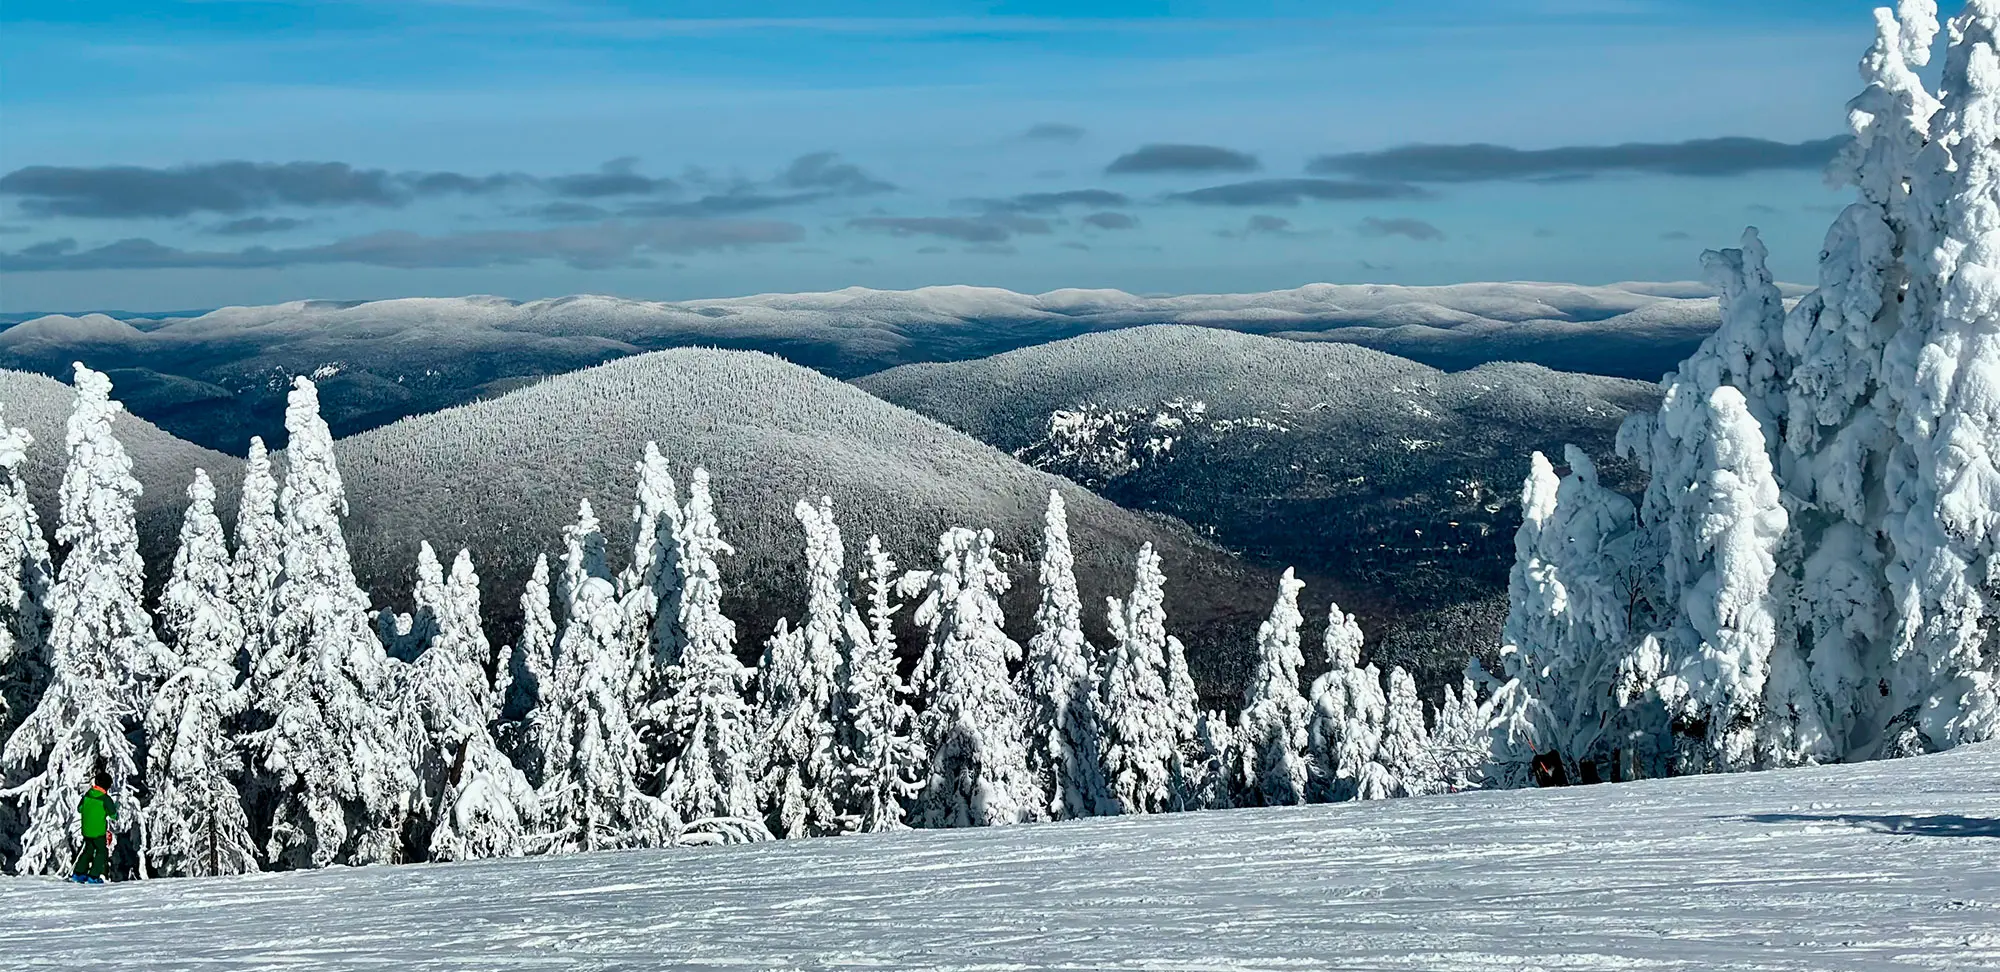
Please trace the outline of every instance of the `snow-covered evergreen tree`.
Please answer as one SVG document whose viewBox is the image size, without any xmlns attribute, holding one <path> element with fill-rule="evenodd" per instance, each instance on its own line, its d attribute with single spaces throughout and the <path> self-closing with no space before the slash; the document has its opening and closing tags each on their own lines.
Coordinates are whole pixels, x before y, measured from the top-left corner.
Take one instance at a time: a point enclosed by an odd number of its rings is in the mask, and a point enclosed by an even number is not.
<svg viewBox="0 0 2000 972">
<path fill-rule="evenodd" d="M 19 782 L 3 793 L 16 803 L 26 823 L 17 868 L 26 873 L 51 873 L 69 866 L 78 850 L 74 803 L 100 767 L 113 775 L 113 796 L 130 807 L 140 771 L 132 738 L 159 683 L 171 670 L 171 657 L 157 637 L 143 600 L 143 562 L 139 554 L 135 502 L 141 492 L 129 457 L 113 432 L 113 421 L 123 407 L 111 397 L 110 379 L 79 364 L 75 366 L 75 405 L 66 429 L 68 464 L 61 484 L 57 542 L 69 548 L 48 597 L 50 681 L 34 709 L 6 742 L 3 759 Z"/>
<path fill-rule="evenodd" d="M 838 795 L 846 774 L 839 762 L 835 712 L 838 672 L 857 644 L 868 639 L 867 628 L 849 599 L 842 539 L 828 497 L 816 505 L 801 499 L 793 511 L 804 530 L 808 604 L 803 625 L 770 640 L 759 674 L 759 794 L 773 832 L 789 837 L 816 836 L 839 833 L 844 825 Z"/>
<path fill-rule="evenodd" d="M 1305 662 L 1300 646 L 1300 628 L 1304 620 L 1298 608 L 1298 596 L 1304 585 L 1289 568 L 1280 580 L 1279 598 L 1258 633 L 1258 663 L 1247 688 L 1240 718 L 1241 796 L 1251 806 L 1288 806 L 1306 802 L 1308 763 L 1306 755 L 1309 707 L 1299 688 L 1299 672 Z"/>
<path fill-rule="evenodd" d="M 285 550 L 268 645 L 253 676 L 262 687 L 255 697 L 265 725 L 248 739 L 274 806 L 265 858 L 272 863 L 292 867 L 390 862 L 400 858 L 402 830 L 416 786 L 408 745 L 411 728 L 397 719 L 400 672 L 384 651 L 369 620 L 368 599 L 357 585 L 339 520 L 348 512 L 344 488 L 312 381 L 296 377 L 287 406 L 287 472 L 279 501 Z"/>
<path fill-rule="evenodd" d="M 919 690 L 927 702 L 918 724 L 929 755 L 929 769 L 915 809 L 915 823 L 925 827 L 958 827 L 1009 824 L 1039 820 L 1045 812 L 1039 789 L 1028 767 L 1019 700 L 1008 667 L 1020 658 L 1021 647 L 1006 635 L 1000 599 L 1011 583 L 997 562 L 992 532 L 954 529 L 941 536 L 938 546 L 939 562 L 915 611 L 915 622 L 929 632 L 929 641 L 918 671 Z"/>
<path fill-rule="evenodd" d="M 48 622 L 45 607 L 53 573 L 47 544 L 25 482 L 17 472 L 34 440 L 26 429 L 9 427 L 0 411 L 0 747 L 35 704 L 47 679 L 46 645 Z M 7 842 L 0 834 L 0 847 Z"/>
<path fill-rule="evenodd" d="M 1445 793 L 1479 788 L 1484 782 L 1483 770 L 1490 754 L 1488 711 L 1481 703 L 1478 683 L 1469 671 L 1458 686 L 1446 685 L 1432 731 L 1432 751 L 1436 760 L 1439 779 Z"/>
<path fill-rule="evenodd" d="M 1424 706 L 1412 677 L 1401 666 L 1393 666 L 1388 673 L 1385 715 L 1382 733 L 1375 760 L 1394 781 L 1390 789 L 1391 796 L 1420 796 L 1438 791 L 1443 783 L 1424 713 Z"/>
<path fill-rule="evenodd" d="M 522 630 L 509 658 L 508 690 L 502 699 L 507 715 L 527 721 L 530 714 L 548 698 L 555 665 L 555 650 L 558 630 L 554 619 L 550 574 L 547 555 L 538 555 L 520 599 Z M 523 752 L 520 761 L 528 769 L 530 781 L 539 785 L 540 757 L 533 752 Z M 533 732 L 523 732 L 526 749 L 535 750 Z"/>
<path fill-rule="evenodd" d="M 275 594 L 283 567 L 284 537 L 277 508 L 278 488 L 262 437 L 252 437 L 240 490 L 235 525 L 235 540 L 230 591 L 243 630 L 244 652 L 235 661 L 252 680 L 250 686 L 253 694 L 261 690 L 257 677 L 258 663 L 269 645 L 270 628 L 276 612 Z"/>
<path fill-rule="evenodd" d="M 406 718 L 417 731 L 412 757 L 418 775 L 417 830 L 431 860 L 444 861 L 521 855 L 529 850 L 529 836 L 539 826 L 537 796 L 525 777 L 500 750 L 490 730 L 501 714 L 501 700 L 495 695 L 493 670 L 498 663 L 481 626 L 479 581 L 468 551 L 460 550 L 447 577 L 417 590 L 416 614 L 426 620 L 420 629 L 427 634 L 407 674 Z M 435 569 L 438 561 L 428 541 L 421 546 L 419 562 Z"/>
<path fill-rule="evenodd" d="M 1360 666 L 1364 637 L 1353 615 L 1344 613 L 1337 603 L 1330 605 L 1324 648 L 1329 667 L 1314 683 L 1308 697 L 1312 707 L 1307 734 L 1308 798 L 1315 802 L 1387 798 L 1394 790 L 1394 781 L 1375 760 L 1387 715 L 1387 702 L 1381 675 L 1374 665 Z"/>
<path fill-rule="evenodd" d="M 1097 718 L 1103 732 L 1106 781 L 1120 813 L 1167 813 L 1183 807 L 1190 779 L 1183 757 L 1196 732 L 1195 700 L 1178 639 L 1166 634 L 1163 577 L 1158 556 L 1149 543 L 1138 554 L 1133 591 L 1126 600 L 1108 599 L 1108 623 L 1114 642 L 1097 694 Z"/>
<path fill-rule="evenodd" d="M 632 659 L 625 638 L 627 631 L 617 593 L 603 562 L 603 539 L 587 499 L 580 504 L 578 522 L 565 529 L 563 601 L 568 605 L 556 647 L 554 672 L 543 684 L 541 704 L 533 711 L 531 734 L 542 757 L 541 808 L 553 831 L 553 849 L 583 851 L 671 844 L 677 823 L 658 799 L 641 792 L 645 750 L 626 703 Z"/>
<path fill-rule="evenodd" d="M 242 799 L 234 778 L 242 773 L 242 752 L 226 730 L 245 705 L 236 665 L 245 633 L 232 592 L 231 560 L 222 525 L 214 510 L 215 491 L 205 471 L 196 469 L 171 574 L 160 599 L 160 621 L 177 669 L 156 695 L 146 715 L 148 797 L 143 812 L 148 857 L 154 873 L 173 876 L 212 876 L 253 872 L 259 865 Z"/>
<path fill-rule="evenodd" d="M 1029 766 L 1048 799 L 1048 812 L 1055 820 L 1085 817 L 1115 811 L 1103 774 L 1100 731 L 1095 719 L 1098 657 L 1082 632 L 1082 606 L 1075 575 L 1065 505 L 1059 492 L 1052 489 L 1045 515 L 1040 573 L 1041 600 L 1036 614 L 1036 633 L 1027 646 L 1020 691 L 1026 705 Z"/>
<path fill-rule="evenodd" d="M 631 563 L 619 578 L 619 590 L 634 640 L 633 704 L 638 705 L 671 697 L 677 688 L 665 680 L 678 663 L 683 639 L 677 610 L 681 569 L 678 563 L 678 542 L 681 514 L 676 485 L 668 465 L 655 442 L 648 441 L 642 459 L 635 464 L 634 537 Z"/>
<path fill-rule="evenodd" d="M 1884 381 L 1896 406 L 1887 531 L 1895 550 L 1887 572 L 1898 613 L 1890 650 L 1895 663 L 1896 703 L 1914 708 L 1916 727 L 1932 748 L 2000 738 L 2000 652 L 1987 642 L 2000 616 L 2000 523 L 1996 523 L 2000 455 L 2000 348 L 1990 339 L 2000 321 L 2000 97 L 2000 3 L 1970 0 L 1952 23 L 1939 98 L 1942 106 L 1931 119 L 1931 140 L 1914 167 L 1910 191 L 1919 231 L 1909 252 L 1908 317 L 1884 353 Z"/>
<path fill-rule="evenodd" d="M 756 728 L 754 714 L 745 697 L 752 675 L 735 656 L 736 625 L 722 612 L 719 558 L 735 552 L 720 536 L 707 472 L 699 467 L 693 472 L 688 503 L 676 522 L 677 628 L 683 639 L 673 670 L 674 696 L 649 716 L 673 747 L 665 765 L 662 791 L 669 818 L 694 825 L 709 821 L 736 821 L 729 833 L 748 834 L 748 840 L 767 836 L 759 811 L 755 773 Z"/>
<path fill-rule="evenodd" d="M 867 639 L 855 646 L 841 673 L 838 701 L 841 761 L 846 773 L 841 803 L 849 832 L 881 832 L 903 828 L 907 804 L 920 789 L 926 758 L 915 735 L 917 719 L 909 701 L 910 689 L 900 675 L 894 616 L 899 612 L 897 566 L 876 536 L 871 536 L 863 554 L 866 566 L 863 576 L 868 602 Z"/>
</svg>

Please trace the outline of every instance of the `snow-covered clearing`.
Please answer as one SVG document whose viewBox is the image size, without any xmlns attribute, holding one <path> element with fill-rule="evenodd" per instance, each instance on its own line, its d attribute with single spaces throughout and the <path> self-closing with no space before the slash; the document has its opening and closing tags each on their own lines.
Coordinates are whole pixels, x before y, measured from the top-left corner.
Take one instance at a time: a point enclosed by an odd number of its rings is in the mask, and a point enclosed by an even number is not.
<svg viewBox="0 0 2000 972">
<path fill-rule="evenodd" d="M 0 965 L 8 968 L 769 969 L 1674 969 L 1701 970 L 2000 969 L 2000 746 L 1986 745 L 1905 761 L 1544 791 L 1484 792 L 1434 798 L 1092 821 L 978 831 L 922 832 L 680 851 L 600 854 L 520 861 L 350 869 L 88 888 L 42 879 L 0 881 Z"/>
</svg>

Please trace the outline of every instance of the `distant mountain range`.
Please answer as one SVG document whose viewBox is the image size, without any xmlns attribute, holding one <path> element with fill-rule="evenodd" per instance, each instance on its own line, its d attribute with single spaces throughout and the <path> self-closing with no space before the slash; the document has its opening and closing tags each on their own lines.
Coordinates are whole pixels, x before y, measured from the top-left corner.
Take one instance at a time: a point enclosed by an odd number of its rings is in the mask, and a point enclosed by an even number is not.
<svg viewBox="0 0 2000 972">
<path fill-rule="evenodd" d="M 1303 341 L 1359 344 L 1453 371 L 1504 359 L 1650 382 L 1668 370 L 1718 324 L 1715 302 L 1696 284 L 1623 284 L 1604 287 L 1530 283 L 1488 283 L 1432 287 L 1320 285 L 1256 294 L 1147 297 L 1110 290 L 1061 290 L 1035 296 L 976 286 L 774 295 L 668 303 L 589 296 L 522 302 L 490 297 L 342 302 L 317 301 L 222 309 L 192 317 L 45 316 L 0 329 L 0 366 L 64 377 L 75 359 L 111 373 L 132 411 L 195 443 L 240 455 L 251 433 L 280 444 L 283 390 L 291 374 L 315 374 L 335 434 L 348 436 L 402 418 L 501 394 L 527 382 L 643 352 L 691 345 L 765 351 L 837 378 L 853 378 L 910 363 L 972 359 L 1086 334 L 1154 324 L 1189 324 Z"/>
<path fill-rule="evenodd" d="M 1467 645 L 1497 644 L 1523 476 L 1532 450 L 1553 452 L 1569 441 L 1607 458 L 1606 472 L 1614 478 L 1630 471 L 1608 457 L 1616 428 L 1628 411 L 1658 405 L 1657 385 L 1509 363 L 1450 373 L 1369 349 L 1334 343 L 1302 343 L 1196 327 L 1158 326 L 1084 336 L 974 361 L 906 366 L 856 380 L 862 388 L 966 432 L 1036 466 L 1072 478 L 1126 507 L 1170 514 L 1260 564 L 1297 567 L 1309 576 L 1308 601 L 1334 596 L 1359 613 L 1387 658 L 1440 675 L 1463 665 Z"/>
</svg>

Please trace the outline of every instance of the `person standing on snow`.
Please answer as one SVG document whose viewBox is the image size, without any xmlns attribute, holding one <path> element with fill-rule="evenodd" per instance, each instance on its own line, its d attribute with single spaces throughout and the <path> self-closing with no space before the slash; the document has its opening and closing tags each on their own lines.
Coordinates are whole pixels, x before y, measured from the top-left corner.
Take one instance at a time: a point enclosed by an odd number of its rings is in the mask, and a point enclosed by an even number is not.
<svg viewBox="0 0 2000 972">
<path fill-rule="evenodd" d="M 111 838 L 108 824 L 117 821 L 118 804 L 108 791 L 113 781 L 108 772 L 100 771 L 95 776 L 94 784 L 77 805 L 80 816 L 83 847 L 76 860 L 70 880 L 80 883 L 102 884 L 109 866 Z"/>
</svg>

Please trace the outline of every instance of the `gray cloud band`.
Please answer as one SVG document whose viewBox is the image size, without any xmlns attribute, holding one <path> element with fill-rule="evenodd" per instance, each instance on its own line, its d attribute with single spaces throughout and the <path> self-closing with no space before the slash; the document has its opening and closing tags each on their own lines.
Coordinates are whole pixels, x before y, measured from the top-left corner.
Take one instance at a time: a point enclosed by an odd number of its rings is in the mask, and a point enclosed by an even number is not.
<svg viewBox="0 0 2000 972">
<path fill-rule="evenodd" d="M 1737 137 L 1692 140 L 1674 143 L 1633 143 L 1611 146 L 1581 146 L 1528 150 L 1488 144 L 1410 145 L 1378 151 L 1321 156 L 1308 163 L 1308 173 L 1386 181 L 1446 183 L 1492 181 L 1522 181 L 1581 178 L 1616 172 L 1723 178 L 1758 171 L 1815 169 L 1827 166 L 1849 140 L 1846 136 L 1796 143 Z"/>
<path fill-rule="evenodd" d="M 1405 183 L 1303 178 L 1257 180 L 1167 194 L 1169 200 L 1208 205 L 1235 206 L 1294 206 L 1305 200 L 1336 201 L 1409 199 L 1428 198 L 1432 193 L 1419 187 Z"/>
</svg>

